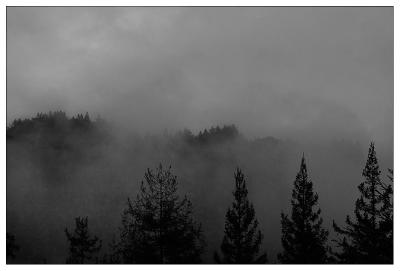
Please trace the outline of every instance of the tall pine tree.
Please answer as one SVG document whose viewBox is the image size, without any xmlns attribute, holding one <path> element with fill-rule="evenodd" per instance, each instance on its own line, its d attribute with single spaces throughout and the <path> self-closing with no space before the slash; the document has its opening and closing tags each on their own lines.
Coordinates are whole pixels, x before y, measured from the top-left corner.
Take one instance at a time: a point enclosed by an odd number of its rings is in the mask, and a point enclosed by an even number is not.
<svg viewBox="0 0 400 271">
<path fill-rule="evenodd" d="M 322 224 L 323 220 L 320 216 L 321 210 L 316 208 L 318 201 L 318 194 L 313 192 L 313 184 L 309 178 L 306 165 L 304 154 L 301 161 L 300 169 L 295 179 L 291 202 L 292 206 L 291 217 L 283 213 L 281 214 L 282 234 L 281 240 L 284 251 L 278 255 L 278 259 L 283 263 L 296 264 L 320 264 L 325 263 L 329 260 L 327 255 L 328 249 L 326 243 L 328 235 L 328 231 L 322 228 Z"/>
<path fill-rule="evenodd" d="M 124 263 L 197 263 L 201 261 L 200 257 L 203 250 L 204 244 L 200 225 L 194 221 L 192 204 L 186 196 L 181 200 L 177 193 L 177 177 L 173 175 L 170 168 L 163 170 L 161 163 L 155 172 L 149 169 L 145 174 L 145 181 L 142 181 L 140 191 L 135 201 L 128 200 L 128 206 L 124 211 L 122 218 L 120 249 Z"/>
<path fill-rule="evenodd" d="M 379 196 L 382 201 L 382 205 L 380 209 L 380 219 L 379 226 L 381 234 L 381 238 L 379 242 L 380 246 L 380 250 L 382 251 L 383 261 L 386 263 L 393 263 L 393 170 L 388 168 L 389 174 L 387 175 L 388 179 L 388 183 L 381 182 L 380 187 L 381 187 L 381 191 Z"/>
<path fill-rule="evenodd" d="M 343 236 L 336 241 L 336 242 L 341 251 L 334 254 L 340 263 L 355 263 L 359 264 L 380 263 L 393 263 L 393 207 L 392 196 L 393 194 L 392 185 L 383 183 L 380 178 L 381 173 L 376 155 L 374 142 L 372 142 L 369 148 L 368 157 L 362 175 L 365 180 L 358 186 L 361 196 L 356 200 L 354 213 L 355 215 L 355 222 L 348 215 L 346 218 L 346 225 L 343 229 L 333 222 L 334 231 Z"/>
<path fill-rule="evenodd" d="M 66 262 L 69 264 L 79 264 L 90 263 L 90 260 L 92 260 L 93 255 L 99 251 L 101 247 L 101 241 L 97 236 L 91 237 L 88 230 L 88 218 L 86 217 L 82 218 L 78 216 L 75 220 L 75 229 L 72 234 L 65 228 L 65 233 L 67 238 L 69 242 L 69 255 Z"/>
<path fill-rule="evenodd" d="M 247 197 L 248 191 L 246 187 L 246 181 L 244 175 L 238 167 L 235 174 L 235 182 L 234 201 L 231 208 L 229 208 L 226 214 L 225 227 L 225 234 L 221 245 L 222 259 L 216 251 L 214 258 L 217 263 L 234 264 L 260 264 L 268 262 L 266 252 L 259 255 L 260 247 L 263 237 L 262 233 L 258 228 L 258 222 L 255 216 L 255 211 L 253 206 L 249 201 Z"/>
</svg>

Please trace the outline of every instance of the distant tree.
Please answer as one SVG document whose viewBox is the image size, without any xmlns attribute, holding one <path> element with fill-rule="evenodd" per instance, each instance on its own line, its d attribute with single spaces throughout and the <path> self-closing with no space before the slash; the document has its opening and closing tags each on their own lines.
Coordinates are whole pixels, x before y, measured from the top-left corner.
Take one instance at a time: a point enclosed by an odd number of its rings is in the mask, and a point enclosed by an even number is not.
<svg viewBox="0 0 400 271">
<path fill-rule="evenodd" d="M 16 243 L 15 240 L 15 236 L 10 233 L 7 232 L 6 235 L 6 253 L 7 259 L 13 259 L 16 257 L 16 253 L 19 249 L 19 247 Z"/>
<path fill-rule="evenodd" d="M 202 143 L 207 143 L 209 141 L 210 135 L 210 134 L 206 128 L 203 132 L 199 132 L 198 137 L 199 142 Z"/>
<path fill-rule="evenodd" d="M 267 262 L 267 256 L 265 252 L 260 254 L 259 253 L 263 237 L 262 233 L 258 228 L 258 222 L 255 216 L 255 211 L 253 206 L 249 201 L 247 197 L 248 191 L 246 187 L 246 181 L 244 175 L 238 167 L 234 176 L 235 180 L 234 202 L 228 210 L 226 214 L 225 227 L 225 234 L 221 245 L 222 259 L 216 251 L 214 257 L 214 258 L 217 263 L 234 264 L 261 264 Z"/>
<path fill-rule="evenodd" d="M 75 220 L 75 231 L 71 234 L 66 227 L 65 233 L 69 243 L 69 255 L 66 262 L 70 264 L 81 264 L 88 263 L 87 261 L 92 260 L 93 255 L 99 251 L 101 247 L 101 240 L 96 236 L 92 237 L 89 233 L 88 226 L 88 218 L 86 217 L 82 218 L 78 216 Z"/>
<path fill-rule="evenodd" d="M 97 128 L 101 127 L 103 123 L 99 122 L 93 122 L 90 118 L 88 113 L 86 112 L 85 116 L 79 114 L 69 119 L 64 111 L 51 111 L 47 113 L 38 113 L 35 117 L 28 119 L 16 119 L 6 128 L 7 135 L 7 139 L 27 138 L 32 140 L 32 134 L 41 134 L 40 138 L 44 137 L 44 142 L 57 140 L 57 138 L 62 139 L 63 137 L 67 137 L 73 132 L 79 132 L 86 133 Z"/>
<path fill-rule="evenodd" d="M 212 127 L 208 130 L 206 129 L 202 132 L 201 130 L 199 133 L 195 138 L 200 144 L 206 144 L 219 143 L 236 139 L 238 137 L 239 133 L 235 125 L 224 125 L 221 129 L 219 126 L 213 127 Z"/>
<path fill-rule="evenodd" d="M 393 199 L 392 201 L 393 192 L 392 185 L 383 183 L 380 177 L 381 173 L 376 155 L 374 142 L 372 142 L 369 147 L 368 158 L 362 174 L 365 180 L 358 186 L 361 196 L 356 200 L 354 213 L 355 215 L 355 222 L 348 215 L 346 218 L 346 228 L 341 228 L 333 220 L 333 226 L 335 231 L 343 237 L 336 240 L 336 242 L 341 251 L 334 254 L 340 263 L 351 263 L 364 264 L 373 263 L 378 264 L 389 263 L 393 263 Z M 392 177 L 390 174 L 389 178 L 392 182 Z"/>
<path fill-rule="evenodd" d="M 87 122 L 91 122 L 88 112 L 86 112 L 84 118 L 85 121 Z"/>
<path fill-rule="evenodd" d="M 292 197 L 291 201 L 292 209 L 290 218 L 283 213 L 281 214 L 282 234 L 281 240 L 283 248 L 283 252 L 278 255 L 278 259 L 283 263 L 298 264 L 319 264 L 326 263 L 328 259 L 327 253 L 329 249 L 326 245 L 328 235 L 328 231 L 322 228 L 322 224 L 323 220 L 320 216 L 321 211 L 319 208 L 315 211 L 318 201 L 318 197 L 317 193 L 313 192 L 313 184 L 308 175 L 304 154 L 301 161 L 300 169 L 297 174 L 292 193 Z"/>
<path fill-rule="evenodd" d="M 193 218 L 193 211 L 192 204 L 186 196 L 181 200 L 177 193 L 177 177 L 171 173 L 171 167 L 164 170 L 161 164 L 154 173 L 150 168 L 145 174 L 145 179 L 141 184 L 140 191 L 135 201 L 131 201 L 128 197 L 128 207 L 123 211 L 120 247 L 123 263 L 198 263 L 204 247 L 201 228 L 200 224 L 196 223 Z"/>
</svg>

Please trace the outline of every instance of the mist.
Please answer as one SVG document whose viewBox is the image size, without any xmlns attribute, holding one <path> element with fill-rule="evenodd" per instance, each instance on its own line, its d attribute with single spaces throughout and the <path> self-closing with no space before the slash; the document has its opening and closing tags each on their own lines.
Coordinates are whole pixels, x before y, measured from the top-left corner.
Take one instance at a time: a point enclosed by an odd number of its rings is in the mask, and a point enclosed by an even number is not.
<svg viewBox="0 0 400 271">
<path fill-rule="evenodd" d="M 355 131 L 389 144 L 393 141 L 393 8 L 343 7 L 321 7 L 209 8 L 41 8 L 9 7 L 7 11 L 7 54 L 8 120 L 38 112 L 62 109 L 71 114 L 87 111 L 106 116 L 139 131 L 162 131 L 166 129 L 197 129 L 223 123 L 235 123 L 251 136 L 263 134 L 286 135 L 293 130 L 327 130 L 333 136 L 354 135 Z"/>
<path fill-rule="evenodd" d="M 106 120 L 106 142 L 85 143 L 85 137 L 62 138 L 72 149 L 55 150 L 39 144 L 32 147 L 23 140 L 7 140 L 7 229 L 15 233 L 21 247 L 20 262 L 36 262 L 44 258 L 51 263 L 64 263 L 67 251 L 64 228 L 71 227 L 75 216 L 89 216 L 91 230 L 104 240 L 104 251 L 113 235 L 117 236 L 122 212 L 128 197 L 135 198 L 146 168 L 155 168 L 158 164 L 169 165 L 178 177 L 179 193 L 188 195 L 193 203 L 196 217 L 202 224 L 207 243 L 203 261 L 212 263 L 212 254 L 219 247 L 223 234 L 225 212 L 232 200 L 234 170 L 239 165 L 248 179 L 249 194 L 265 237 L 263 244 L 272 262 L 280 249 L 280 211 L 289 211 L 291 191 L 301 158 L 305 154 L 324 219 L 324 225 L 331 231 L 332 220 L 343 222 L 346 214 L 352 214 L 363 167 L 366 161 L 369 142 L 375 141 L 383 177 L 387 168 L 393 168 L 393 7 L 252 7 L 235 8 L 125 7 L 92 8 L 7 7 L 7 125 L 19 118 L 32 118 L 39 112 L 62 110 L 71 116 L 88 111 L 93 121 L 98 116 Z M 198 148 L 186 143 L 179 133 L 186 129 L 198 133 L 213 126 L 231 125 L 237 126 L 239 137 Z M 43 134 L 34 138 L 40 141 Z"/>
</svg>

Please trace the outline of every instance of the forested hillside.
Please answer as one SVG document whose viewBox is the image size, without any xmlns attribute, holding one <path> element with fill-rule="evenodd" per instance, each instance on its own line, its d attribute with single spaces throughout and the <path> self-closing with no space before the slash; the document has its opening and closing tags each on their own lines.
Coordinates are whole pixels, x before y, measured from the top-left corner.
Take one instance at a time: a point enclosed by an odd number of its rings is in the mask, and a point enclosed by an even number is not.
<svg viewBox="0 0 400 271">
<path fill-rule="evenodd" d="M 335 234 L 332 228 L 332 220 L 342 225 L 347 214 L 352 214 L 358 193 L 357 187 L 361 181 L 368 149 L 363 142 L 338 140 L 307 145 L 293 140 L 280 139 L 270 136 L 248 139 L 236 125 L 225 125 L 208 128 L 196 133 L 186 130 L 144 136 L 129 132 L 122 132 L 100 118 L 93 119 L 87 114 L 68 117 L 63 111 L 36 114 L 33 118 L 13 120 L 7 128 L 7 230 L 10 234 L 10 241 L 18 246 L 10 262 L 22 263 L 33 262 L 64 263 L 71 248 L 64 233 L 64 228 L 87 227 L 102 241 L 102 246 L 93 251 L 94 255 L 89 261 L 106 262 L 121 260 L 111 245 L 120 242 L 121 217 L 127 209 L 127 199 L 136 199 L 146 178 L 150 188 L 152 178 L 145 174 L 148 168 L 157 170 L 160 163 L 166 171 L 176 176 L 176 194 L 181 199 L 186 197 L 191 201 L 186 210 L 191 216 L 186 218 L 188 225 L 200 225 L 201 245 L 195 250 L 199 258 L 192 255 L 193 262 L 214 262 L 214 253 L 219 250 L 224 236 L 225 214 L 233 199 L 234 175 L 236 169 L 240 168 L 244 175 L 235 175 L 246 179 L 246 194 L 254 208 L 263 242 L 258 242 L 260 252 L 266 252 L 270 264 L 278 261 L 277 254 L 282 251 L 281 240 L 281 212 L 289 213 L 293 184 L 303 154 L 307 157 L 308 172 L 319 196 L 318 203 L 322 210 L 322 227 L 330 230 L 323 244 L 333 246 Z M 160 250 L 159 261 L 186 261 L 166 254 Z M 382 179 L 386 179 L 387 168 L 392 167 L 386 156 L 382 165 Z M 69 260 L 73 262 L 78 258 L 71 254 Z M 138 258 L 132 257 L 125 258 L 134 261 Z M 69 230 L 69 242 L 73 236 Z"/>
</svg>

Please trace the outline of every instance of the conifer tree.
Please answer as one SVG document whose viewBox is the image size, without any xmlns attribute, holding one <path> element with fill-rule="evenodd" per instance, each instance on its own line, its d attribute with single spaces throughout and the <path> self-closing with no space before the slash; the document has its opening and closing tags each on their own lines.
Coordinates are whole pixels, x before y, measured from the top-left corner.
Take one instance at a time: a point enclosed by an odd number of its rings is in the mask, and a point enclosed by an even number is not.
<svg viewBox="0 0 400 271">
<path fill-rule="evenodd" d="M 342 238 L 335 240 L 341 251 L 334 254 L 340 263 L 355 263 L 359 264 L 378 263 L 393 263 L 393 209 L 392 196 L 393 192 L 391 184 L 387 185 L 381 181 L 380 176 L 381 172 L 378 163 L 375 150 L 375 146 L 372 141 L 369 148 L 367 161 L 362 174 L 365 180 L 358 186 L 361 196 L 356 200 L 354 213 L 355 215 L 355 222 L 348 215 L 346 218 L 346 226 L 341 229 L 333 220 L 333 225 L 334 229 L 337 233 L 342 235 Z"/>
<path fill-rule="evenodd" d="M 393 263 L 393 170 L 388 168 L 389 174 L 387 175 L 388 179 L 388 183 L 381 182 L 380 185 L 381 191 L 379 196 L 382 201 L 382 205 L 380 209 L 380 219 L 379 226 L 381 234 L 381 238 L 379 242 L 380 246 L 380 251 L 382 251 L 383 262 L 388 263 Z"/>
<path fill-rule="evenodd" d="M 313 184 L 308 175 L 305 159 L 303 154 L 299 171 L 295 179 L 291 202 L 292 208 L 291 213 L 291 217 L 281 212 L 282 235 L 281 239 L 283 248 L 283 252 L 278 254 L 278 258 L 282 263 L 297 264 L 319 264 L 326 263 L 328 259 L 327 253 L 329 249 L 326 245 L 328 235 L 328 231 L 322 228 L 321 210 L 316 208 L 318 201 L 318 197 L 317 193 L 313 192 Z"/>
<path fill-rule="evenodd" d="M 101 241 L 97 236 L 91 237 L 88 230 L 88 218 L 86 217 L 82 218 L 78 216 L 75 220 L 75 229 L 72 234 L 65 228 L 65 233 L 69 243 L 69 255 L 67 259 L 66 263 L 73 264 L 82 264 L 86 263 L 92 259 L 93 255 L 99 251 L 101 247 Z"/>
<path fill-rule="evenodd" d="M 197 263 L 201 261 L 200 257 L 203 250 L 204 245 L 201 228 L 201 225 L 195 222 L 193 218 L 193 209 L 190 201 L 186 196 L 182 199 L 178 196 L 177 189 L 177 177 L 171 173 L 171 167 L 164 170 L 160 164 L 155 173 L 149 168 L 145 174 L 145 179 L 141 184 L 140 191 L 135 201 L 131 201 L 128 197 L 128 206 L 124 211 L 122 218 L 120 249 L 124 263 Z"/>
<path fill-rule="evenodd" d="M 225 227 L 225 234 L 221 245 L 222 259 L 217 252 L 214 254 L 214 258 L 217 263 L 232 264 L 261 264 L 267 262 L 267 255 L 265 252 L 260 254 L 259 253 L 263 237 L 262 233 L 258 228 L 258 222 L 255 216 L 255 211 L 253 206 L 249 201 L 247 197 L 248 191 L 246 187 L 246 181 L 244 175 L 238 167 L 234 176 L 235 180 L 234 202 L 228 210 L 226 214 Z"/>
</svg>

